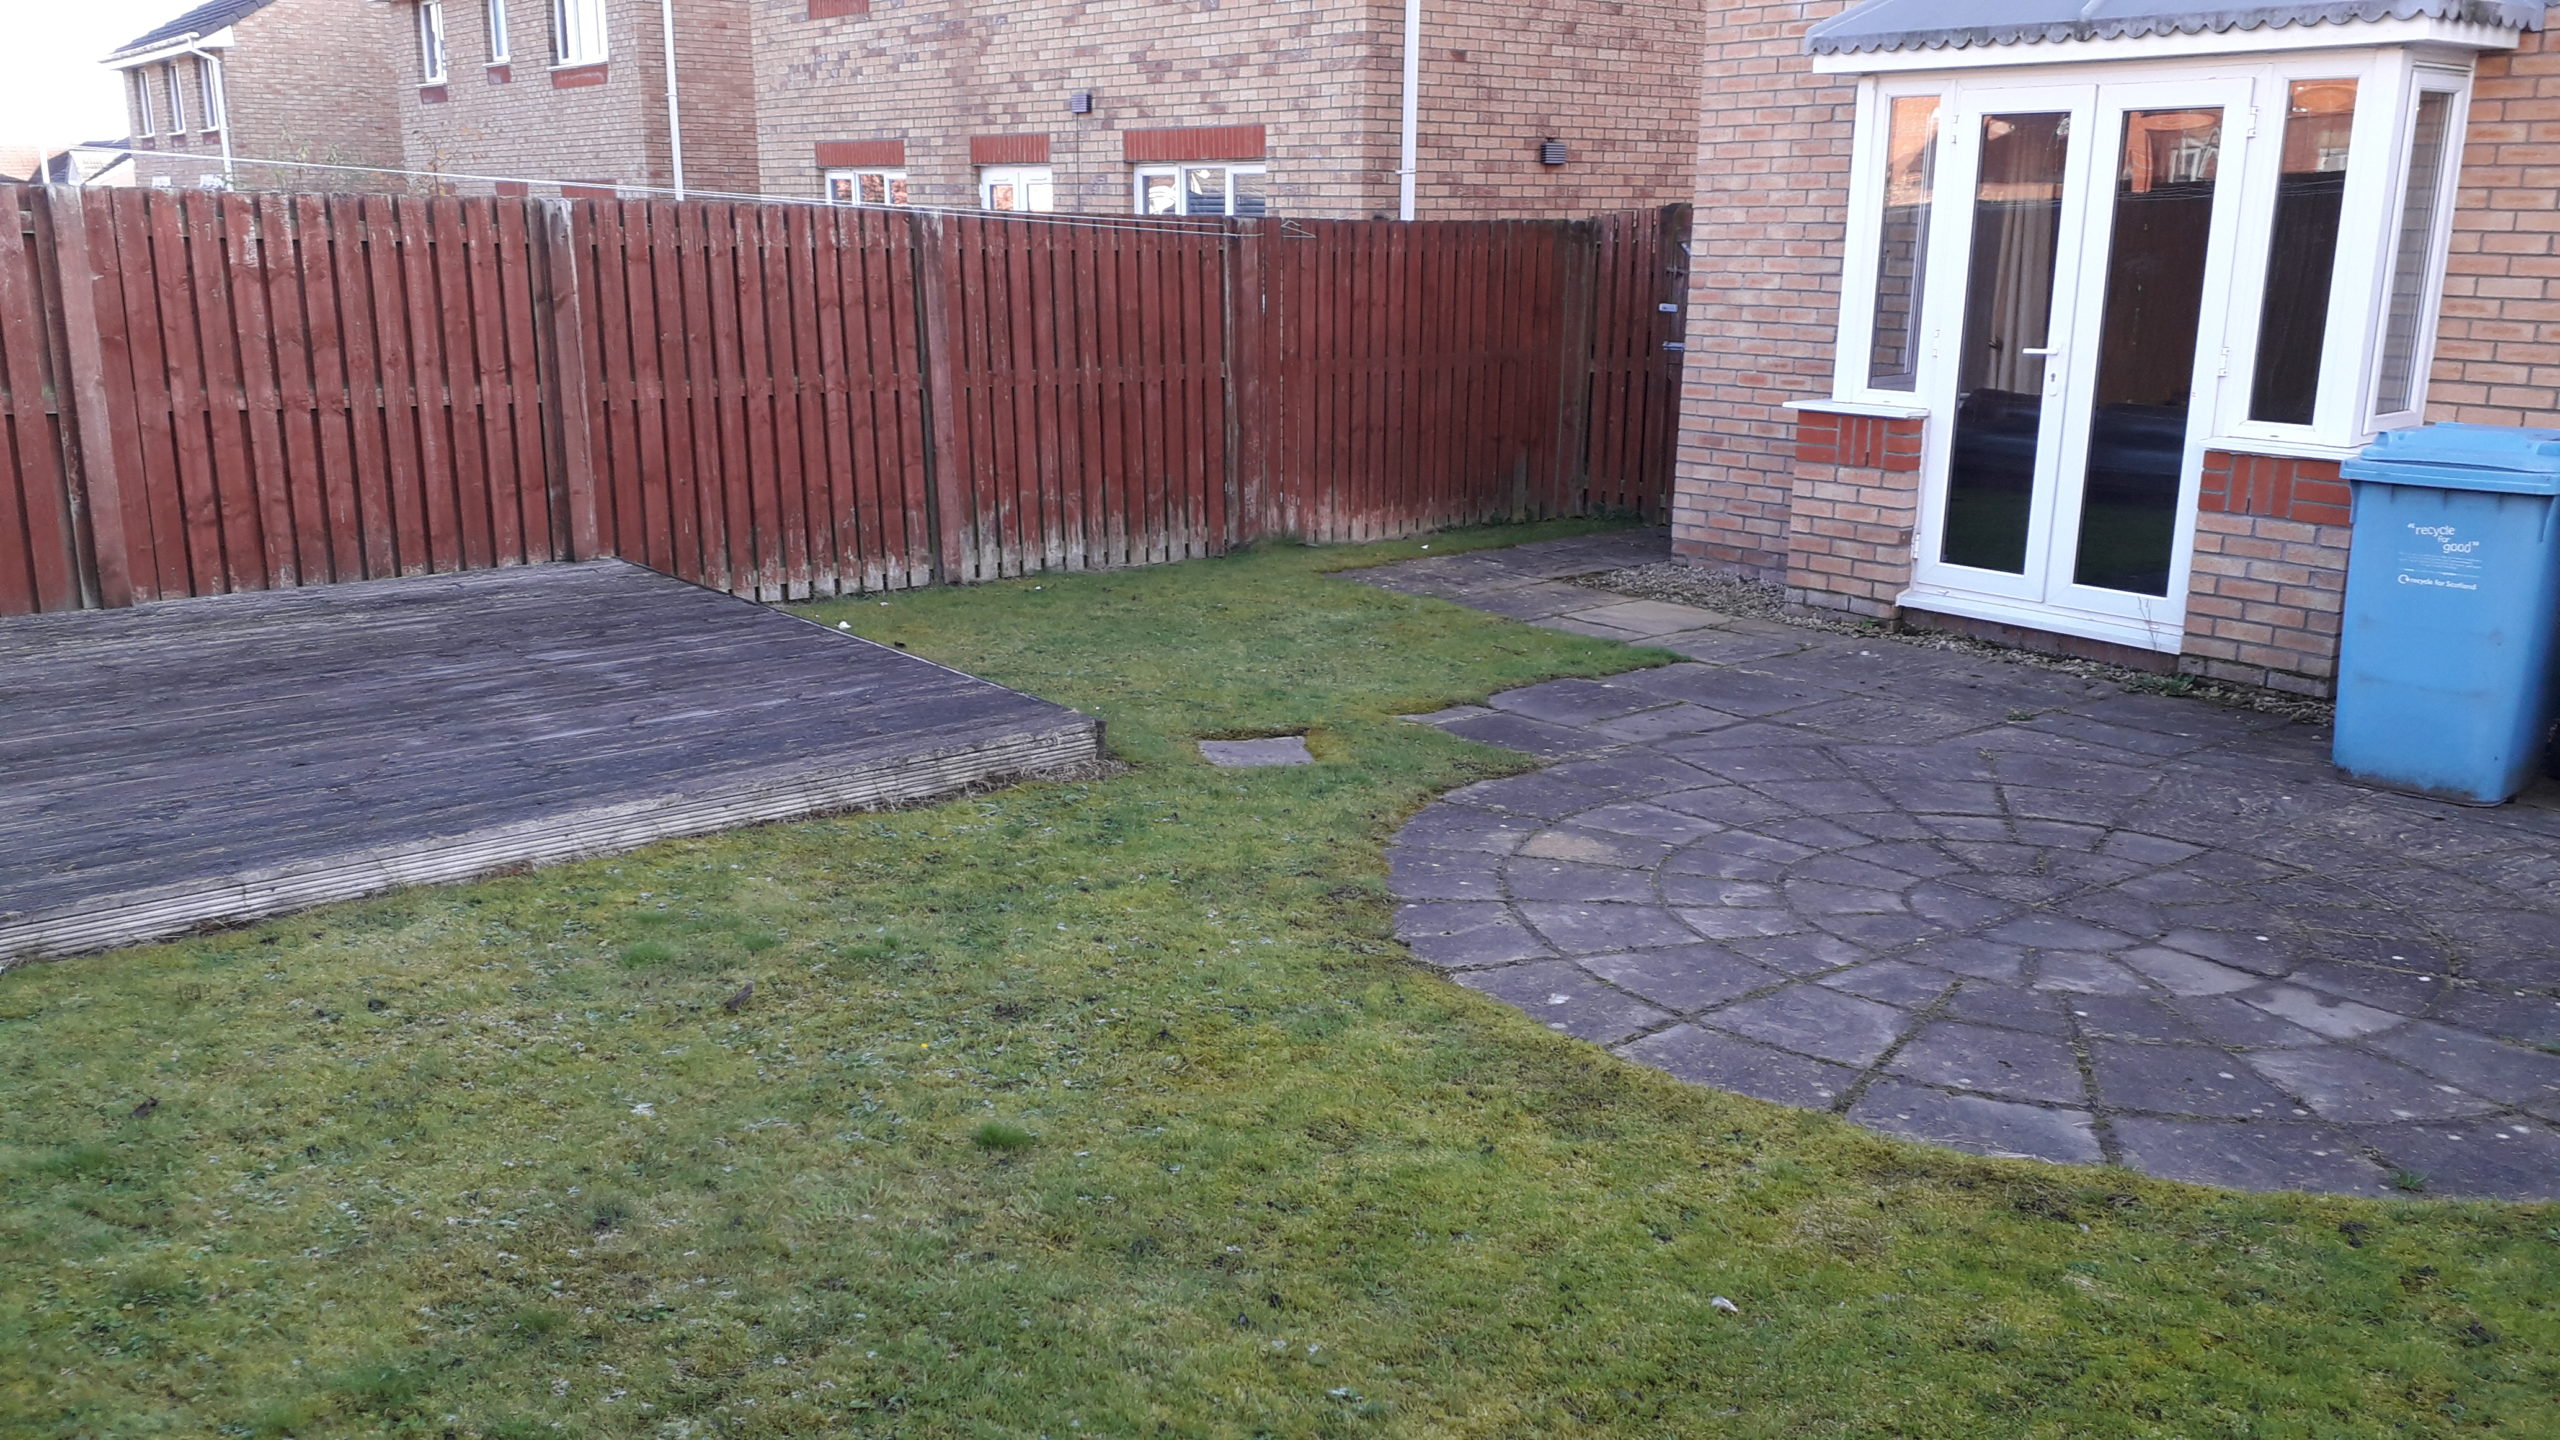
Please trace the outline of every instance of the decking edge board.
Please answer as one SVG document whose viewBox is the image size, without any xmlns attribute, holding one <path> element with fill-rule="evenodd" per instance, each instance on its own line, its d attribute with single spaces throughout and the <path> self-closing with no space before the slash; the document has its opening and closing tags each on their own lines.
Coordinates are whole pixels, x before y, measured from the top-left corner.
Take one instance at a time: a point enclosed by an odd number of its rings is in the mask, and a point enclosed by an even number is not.
<svg viewBox="0 0 2560 1440">
<path fill-rule="evenodd" d="M 864 810 L 934 800 L 992 780 L 1028 780 L 1100 759 L 1103 725 L 1090 717 L 1075 716 L 1053 727 L 867 763 L 858 755 L 814 756 L 736 778 L 714 789 L 625 800 L 532 821 L 305 861 L 263 870 L 92 897 L 32 914 L 0 914 L 0 972 L 31 961 L 66 958 L 238 924 L 409 886 L 459 882 L 526 865 L 546 865 L 625 852 L 656 841 L 842 811 Z"/>
</svg>

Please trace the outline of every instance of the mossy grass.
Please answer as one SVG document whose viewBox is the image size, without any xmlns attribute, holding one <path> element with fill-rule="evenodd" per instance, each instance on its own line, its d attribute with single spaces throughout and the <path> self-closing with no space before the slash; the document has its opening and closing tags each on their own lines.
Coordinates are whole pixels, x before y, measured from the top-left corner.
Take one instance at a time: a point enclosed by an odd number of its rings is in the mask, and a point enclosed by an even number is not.
<svg viewBox="0 0 2560 1440">
<path fill-rule="evenodd" d="M 827 603 L 805 613 L 1105 716 L 1123 772 L 916 809 L 758 829 L 555 870 L 341 906 L 244 930 L 0 975 L 0 1435 L 791 1436 L 2530 1436 L 2560 1429 L 2560 1214 L 2549 1207 L 2241 1195 L 1906 1147 L 1820 1117 L 1684 1086 L 1567 1039 L 1414 965 L 1392 939 L 1381 845 L 1429 796 L 1527 763 L 1397 719 L 1549 676 L 1601 674 L 1664 658 L 1342 582 L 1328 569 L 1555 533 L 1489 530 L 1345 551 L 1273 547 L 1216 562 Z M 1317 765 L 1236 773 L 1200 761 L 1196 736 L 1308 730 Z"/>
</svg>

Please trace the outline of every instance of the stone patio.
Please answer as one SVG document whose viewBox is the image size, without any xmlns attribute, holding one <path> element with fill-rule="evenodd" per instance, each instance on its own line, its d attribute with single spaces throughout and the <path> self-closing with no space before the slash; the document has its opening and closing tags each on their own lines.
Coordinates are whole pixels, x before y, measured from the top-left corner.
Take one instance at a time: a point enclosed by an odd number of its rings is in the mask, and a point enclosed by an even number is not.
<svg viewBox="0 0 2560 1440">
<path fill-rule="evenodd" d="M 1665 558 L 1664 540 L 1648 532 L 1410 562 L 1357 577 L 1549 626 L 1671 648 L 1689 663 L 1530 687 L 1423 721 L 1553 762 L 1539 772 L 1457 790 L 1410 821 L 1391 854 L 1402 934 L 1417 956 L 1555 1028 L 1693 1082 L 1843 1115 L 1877 1131 L 1993 1154 L 2126 1165 L 2155 1175 L 2244 1188 L 2542 1198 L 2560 1196 L 2560 811 L 2551 786 L 2490 812 L 2342 785 L 2326 763 L 2326 731 L 1967 653 L 1618 597 L 1561 581 L 1569 575 Z"/>
</svg>

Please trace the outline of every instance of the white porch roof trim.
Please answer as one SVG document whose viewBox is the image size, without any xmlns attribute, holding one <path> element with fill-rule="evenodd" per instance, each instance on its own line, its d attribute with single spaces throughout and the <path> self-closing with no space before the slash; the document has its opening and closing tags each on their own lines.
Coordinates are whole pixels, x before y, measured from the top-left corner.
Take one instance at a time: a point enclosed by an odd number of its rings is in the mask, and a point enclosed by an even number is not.
<svg viewBox="0 0 2560 1440">
<path fill-rule="evenodd" d="M 2519 32 L 2544 28 L 2546 0 L 2275 0 L 2262 4 L 2180 5 L 2163 0 L 1864 0 L 1810 28 L 1805 43 L 1808 53 L 1820 57 L 2070 42 L 2139 40 L 2151 37 L 2215 35 L 2229 32 L 2385 22 L 2437 22 L 2429 27 Z M 2357 43 L 2343 35 L 2337 43 Z"/>
</svg>

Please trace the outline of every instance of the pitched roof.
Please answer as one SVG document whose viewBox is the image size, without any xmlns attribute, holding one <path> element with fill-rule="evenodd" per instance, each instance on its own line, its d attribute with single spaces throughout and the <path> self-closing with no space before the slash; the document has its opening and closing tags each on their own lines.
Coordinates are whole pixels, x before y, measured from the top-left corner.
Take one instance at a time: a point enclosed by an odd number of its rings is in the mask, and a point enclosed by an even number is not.
<svg viewBox="0 0 2560 1440">
<path fill-rule="evenodd" d="M 2465 22 L 2515 30 L 2541 30 L 2545 18 L 2546 0 L 2212 0 L 2182 4 L 2169 0 L 1864 0 L 1810 28 L 1805 48 L 1817 55 L 2057 41 L 2111 39 L 2365 21 L 2427 19 Z"/>
<path fill-rule="evenodd" d="M 263 8 L 274 0 L 206 0 L 173 19 L 118 48 L 109 58 L 152 49 L 190 36 L 213 33 Z"/>
<path fill-rule="evenodd" d="M 40 173 L 44 167 L 45 153 L 40 147 L 8 145 L 0 145 L 0 182 L 23 182 L 40 178 Z"/>
</svg>

